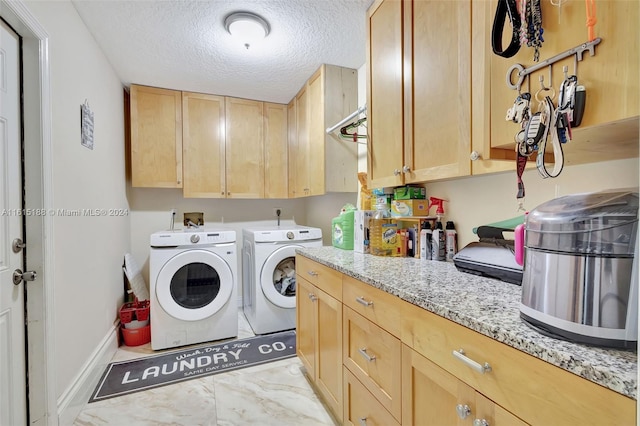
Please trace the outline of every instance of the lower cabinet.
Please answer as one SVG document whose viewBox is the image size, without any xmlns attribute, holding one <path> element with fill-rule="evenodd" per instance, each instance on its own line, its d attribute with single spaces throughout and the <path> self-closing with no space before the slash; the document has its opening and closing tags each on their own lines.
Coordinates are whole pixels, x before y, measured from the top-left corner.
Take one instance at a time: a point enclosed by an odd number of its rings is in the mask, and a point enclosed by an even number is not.
<svg viewBox="0 0 640 426">
<path fill-rule="evenodd" d="M 307 371 L 307 375 L 311 379 L 336 418 L 342 419 L 343 388 L 342 367 L 342 303 L 298 275 L 296 296 L 297 300 L 297 353 Z"/>
<path fill-rule="evenodd" d="M 403 390 L 402 415 L 403 425 L 439 425 L 508 426 L 522 426 L 527 424 L 482 395 L 454 376 L 403 344 L 402 349 L 402 384 Z"/>
<path fill-rule="evenodd" d="M 636 423 L 636 401 L 490 338 L 302 256 L 297 256 L 297 353 L 316 389 L 337 419 L 347 425 L 418 425 L 499 426 L 591 424 L 596 425 L 630 425 Z"/>
</svg>

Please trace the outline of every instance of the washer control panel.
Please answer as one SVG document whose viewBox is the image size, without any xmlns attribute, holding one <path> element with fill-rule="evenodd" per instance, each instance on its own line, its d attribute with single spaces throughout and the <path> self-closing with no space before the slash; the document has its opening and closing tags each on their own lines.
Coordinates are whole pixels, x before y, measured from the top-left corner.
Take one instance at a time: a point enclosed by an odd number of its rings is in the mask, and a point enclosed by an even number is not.
<svg viewBox="0 0 640 426">
<path fill-rule="evenodd" d="M 152 234 L 150 238 L 150 245 L 152 248 L 175 247 L 183 246 L 206 245 L 228 243 L 232 243 L 236 241 L 236 232 L 231 230 L 208 230 L 204 229 L 196 231 L 189 230 L 173 231 L 163 231 Z"/>
</svg>

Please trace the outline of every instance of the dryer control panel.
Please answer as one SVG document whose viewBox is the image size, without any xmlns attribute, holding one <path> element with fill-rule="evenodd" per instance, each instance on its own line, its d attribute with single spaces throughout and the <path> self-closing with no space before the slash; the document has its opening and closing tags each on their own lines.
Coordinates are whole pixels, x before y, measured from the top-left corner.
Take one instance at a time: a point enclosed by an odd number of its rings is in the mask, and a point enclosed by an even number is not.
<svg viewBox="0 0 640 426">
<path fill-rule="evenodd" d="M 203 230 L 194 231 L 190 230 L 170 231 L 162 231 L 152 234 L 150 238 L 150 246 L 153 248 L 191 246 L 207 245 L 227 243 L 232 243 L 236 241 L 236 232 L 231 230 Z"/>
</svg>

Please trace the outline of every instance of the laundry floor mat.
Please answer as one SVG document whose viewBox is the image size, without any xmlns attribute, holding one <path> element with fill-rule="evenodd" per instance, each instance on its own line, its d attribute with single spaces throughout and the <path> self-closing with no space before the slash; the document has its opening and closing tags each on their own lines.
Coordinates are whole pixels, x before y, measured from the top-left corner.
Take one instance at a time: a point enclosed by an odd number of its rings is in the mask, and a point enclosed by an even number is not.
<svg viewBox="0 0 640 426">
<path fill-rule="evenodd" d="M 259 336 L 244 339 L 229 341 L 217 344 L 196 347 L 129 361 L 115 362 L 108 365 L 88 403 L 115 397 L 195 378 L 248 367 L 295 356 L 296 352 L 296 337 L 295 330 Z"/>
</svg>

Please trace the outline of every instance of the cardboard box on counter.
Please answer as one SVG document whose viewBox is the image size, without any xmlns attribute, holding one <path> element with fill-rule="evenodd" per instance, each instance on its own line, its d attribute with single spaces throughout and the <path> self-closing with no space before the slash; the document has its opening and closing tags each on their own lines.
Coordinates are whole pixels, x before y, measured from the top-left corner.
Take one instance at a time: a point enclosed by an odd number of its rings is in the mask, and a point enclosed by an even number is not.
<svg viewBox="0 0 640 426">
<path fill-rule="evenodd" d="M 358 210 L 354 212 L 354 244 L 353 251 L 361 253 L 370 253 L 369 240 L 370 236 L 369 227 L 369 221 L 374 215 L 377 212 L 373 210 Z"/>
<path fill-rule="evenodd" d="M 412 200 L 395 200 L 391 202 L 391 216 L 394 217 L 421 216 L 428 216 L 429 210 L 429 204 L 428 200 L 410 199 Z"/>
</svg>

